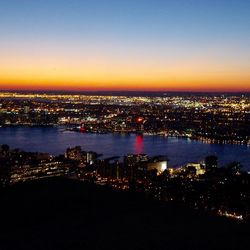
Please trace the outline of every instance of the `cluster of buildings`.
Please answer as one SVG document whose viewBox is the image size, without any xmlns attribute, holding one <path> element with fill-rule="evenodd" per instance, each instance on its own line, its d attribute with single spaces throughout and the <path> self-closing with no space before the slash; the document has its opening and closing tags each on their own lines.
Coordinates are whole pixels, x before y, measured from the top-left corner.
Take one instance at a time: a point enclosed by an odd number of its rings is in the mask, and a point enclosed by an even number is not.
<svg viewBox="0 0 250 250">
<path fill-rule="evenodd" d="M 214 214 L 240 220 L 246 220 L 250 218 L 250 174 L 242 170 L 239 162 L 234 162 L 223 167 L 218 167 L 218 160 L 216 156 L 207 156 L 202 163 L 189 163 L 185 166 L 175 169 L 168 167 L 168 159 L 164 156 L 149 157 L 147 154 L 129 154 L 124 156 L 122 160 L 118 157 L 114 157 L 103 159 L 101 156 L 94 152 L 83 151 L 79 146 L 67 149 L 64 155 L 54 156 L 44 153 L 39 153 L 25 152 L 15 149 L 10 149 L 8 145 L 2 145 L 0 148 L 0 187 L 3 187 L 21 182 L 60 176 L 112 187 L 112 188 L 122 190 L 128 190 L 136 192 L 141 192 L 154 199 L 165 201 L 185 204 L 194 209 L 204 210 Z"/>
<path fill-rule="evenodd" d="M 15 184 L 19 182 L 23 182 L 45 178 L 62 176 L 66 176 L 70 177 L 75 175 L 77 167 L 76 161 L 60 156 L 55 157 L 45 153 L 41 153 L 25 152 L 17 149 L 11 150 L 8 145 L 2 145 L 0 148 L 0 187 L 11 185 Z"/>
<path fill-rule="evenodd" d="M 250 97 L 242 95 L 211 95 L 207 94 L 199 95 L 198 94 L 174 95 L 161 94 L 160 96 L 113 96 L 105 95 L 101 96 L 97 95 L 41 94 L 7 93 L 2 92 L 0 95 L 0 126 L 62 126 L 66 129 L 71 129 L 79 132 L 90 133 L 140 133 L 146 135 L 155 135 L 166 136 L 187 137 L 192 139 L 201 140 L 207 143 L 221 143 L 244 144 L 250 145 Z"/>
<path fill-rule="evenodd" d="M 100 160 L 96 162 L 96 172 L 99 176 L 110 179 L 125 180 L 141 180 L 146 179 L 150 175 L 154 174 L 155 175 L 159 175 L 163 173 L 167 168 L 168 160 L 163 156 L 159 156 L 150 158 L 145 154 L 129 154 L 124 156 L 122 163 L 115 157 Z"/>
<path fill-rule="evenodd" d="M 217 157 L 212 155 L 206 157 L 202 163 L 189 163 L 182 167 L 174 169 L 168 166 L 168 159 L 163 156 L 149 157 L 145 154 L 130 154 L 124 156 L 122 162 L 116 157 L 105 159 L 97 159 L 90 165 L 86 165 L 86 167 L 81 169 L 78 178 L 85 181 L 90 181 L 99 185 L 106 185 L 118 190 L 131 190 L 137 192 L 142 192 L 149 197 L 165 201 L 185 204 L 191 208 L 206 211 L 217 215 L 240 220 L 248 220 L 250 217 L 250 174 L 242 170 L 239 162 L 233 162 L 223 167 L 219 167 Z"/>
</svg>

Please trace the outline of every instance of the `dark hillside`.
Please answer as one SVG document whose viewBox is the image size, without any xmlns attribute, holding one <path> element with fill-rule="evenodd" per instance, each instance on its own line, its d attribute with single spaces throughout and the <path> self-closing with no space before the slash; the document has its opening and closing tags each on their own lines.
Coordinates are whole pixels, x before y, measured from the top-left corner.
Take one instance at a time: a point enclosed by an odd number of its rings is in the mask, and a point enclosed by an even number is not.
<svg viewBox="0 0 250 250">
<path fill-rule="evenodd" d="M 250 246 L 249 225 L 221 218 L 206 216 L 177 206 L 155 202 L 150 202 L 138 195 L 113 191 L 108 189 L 80 182 L 61 179 L 51 179 L 36 182 L 17 185 L 0 191 L 1 216 L 0 229 L 0 249 L 51 250 L 58 249 L 62 250 L 67 249 L 71 250 L 78 249 L 107 249 L 111 250 L 126 249 L 186 249 L 246 249 Z"/>
</svg>

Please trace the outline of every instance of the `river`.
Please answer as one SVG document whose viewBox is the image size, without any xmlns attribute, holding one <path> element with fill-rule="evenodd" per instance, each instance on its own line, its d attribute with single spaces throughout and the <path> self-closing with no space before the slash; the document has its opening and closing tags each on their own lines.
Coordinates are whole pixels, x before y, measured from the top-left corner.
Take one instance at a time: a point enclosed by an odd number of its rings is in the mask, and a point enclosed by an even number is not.
<svg viewBox="0 0 250 250">
<path fill-rule="evenodd" d="M 64 131 L 58 128 L 50 127 L 2 127 L 0 130 L 0 144 L 8 144 L 12 148 L 19 148 L 26 151 L 45 152 L 55 155 L 64 153 L 67 147 L 72 147 L 77 145 L 81 146 L 83 150 L 90 151 L 94 151 L 103 155 L 103 157 L 122 156 L 129 153 L 133 153 L 137 154 L 141 153 L 145 153 L 150 156 L 159 155 L 167 155 L 170 161 L 168 165 L 175 167 L 183 165 L 189 162 L 195 162 L 203 160 L 205 156 L 212 154 L 217 155 L 221 166 L 233 161 L 240 161 L 244 168 L 250 170 L 250 147 L 243 145 L 232 145 L 206 144 L 199 141 L 193 141 L 189 139 L 168 138 L 157 136 L 141 136 L 130 134 L 132 135 L 108 134 L 88 134 L 69 131 Z"/>
</svg>

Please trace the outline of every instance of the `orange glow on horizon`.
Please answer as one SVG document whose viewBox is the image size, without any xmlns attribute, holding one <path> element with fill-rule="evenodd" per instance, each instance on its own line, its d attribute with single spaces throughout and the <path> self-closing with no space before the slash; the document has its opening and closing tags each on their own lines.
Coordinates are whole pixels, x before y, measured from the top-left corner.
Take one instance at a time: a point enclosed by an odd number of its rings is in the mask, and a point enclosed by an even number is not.
<svg viewBox="0 0 250 250">
<path fill-rule="evenodd" d="M 250 91 L 250 74 L 246 67 L 241 66 L 237 67 L 230 65 L 223 66 L 212 63 L 193 60 L 180 62 L 154 62 L 145 59 L 145 62 L 139 61 L 123 61 L 107 60 L 98 58 L 83 62 L 73 60 L 65 61 L 58 58 L 52 59 L 46 59 L 42 57 L 37 61 L 33 58 L 23 59 L 23 57 L 4 61 L 0 62 L 0 90 L 53 90 L 76 91 L 108 91 L 112 90 L 123 91 L 211 91 L 217 91 L 221 92 L 226 91 L 238 92 L 243 91 Z"/>
<path fill-rule="evenodd" d="M 152 53 L 137 55 L 136 54 L 120 55 L 91 53 L 86 55 L 61 51 L 48 53 L 48 50 L 43 51 L 27 50 L 27 54 L 16 51 L 9 53 L 5 52 L 0 59 L 0 90 L 67 90 L 72 91 L 121 90 L 132 91 L 142 90 L 149 91 L 250 91 L 250 73 L 248 64 L 241 62 L 226 61 L 213 56 L 211 57 L 208 52 L 201 55 L 171 57 L 156 55 Z"/>
<path fill-rule="evenodd" d="M 92 83 L 83 83 L 79 84 L 65 83 L 17 83 L 9 83 L 1 84 L 0 82 L 0 90 L 35 91 L 69 91 L 177 91 L 210 92 L 250 92 L 249 84 L 230 84 L 221 85 L 214 83 L 207 84 L 187 83 L 186 84 L 182 83 L 149 83 L 137 84 L 139 83 L 131 84 L 126 84 Z"/>
<path fill-rule="evenodd" d="M 27 54 L 16 51 L 11 53 L 5 52 L 0 59 L 0 90 L 67 90 L 72 91 L 121 90 L 132 91 L 142 90 L 149 91 L 250 91 L 250 71 L 247 63 L 237 62 L 221 59 L 214 56 L 211 57 L 208 52 L 200 55 L 172 57 L 151 54 L 150 53 L 138 55 L 134 54 L 122 55 L 117 52 L 118 55 L 100 53 L 80 54 L 60 51 L 48 54 L 48 50 L 37 52 L 36 50 L 30 51 L 27 48 Z"/>
</svg>

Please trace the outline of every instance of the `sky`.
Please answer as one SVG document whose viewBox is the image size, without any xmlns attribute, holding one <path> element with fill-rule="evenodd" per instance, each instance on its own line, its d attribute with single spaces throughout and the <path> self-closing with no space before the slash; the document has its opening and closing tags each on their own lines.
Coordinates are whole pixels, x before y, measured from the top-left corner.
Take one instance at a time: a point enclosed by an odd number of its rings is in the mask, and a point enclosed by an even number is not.
<svg viewBox="0 0 250 250">
<path fill-rule="evenodd" d="M 100 90 L 195 91 L 250 91 L 250 0 L 105 0 L 0 0 L 0 90 Z"/>
</svg>

